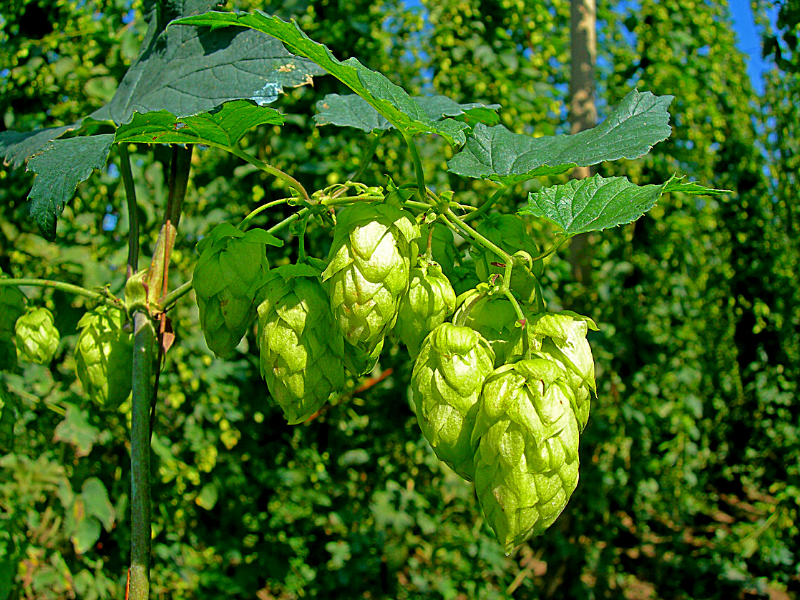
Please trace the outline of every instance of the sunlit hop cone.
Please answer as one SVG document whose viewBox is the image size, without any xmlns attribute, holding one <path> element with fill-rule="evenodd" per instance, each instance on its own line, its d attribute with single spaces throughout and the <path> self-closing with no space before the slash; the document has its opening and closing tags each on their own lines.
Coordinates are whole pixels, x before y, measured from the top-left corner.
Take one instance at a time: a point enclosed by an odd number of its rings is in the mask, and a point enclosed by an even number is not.
<svg viewBox="0 0 800 600">
<path fill-rule="evenodd" d="M 259 323 L 258 334 L 261 372 L 273 397 L 283 410 L 289 424 L 301 423 L 322 407 L 331 393 L 339 390 L 344 386 L 343 340 L 334 322 L 327 293 L 320 281 L 320 269 L 308 264 L 282 266 L 270 271 L 264 281 L 260 296 L 263 300 L 258 307 Z"/>
<path fill-rule="evenodd" d="M 471 442 L 478 446 L 475 462 L 475 480 L 478 499 L 485 516 L 507 554 L 531 537 L 540 534 L 552 524 L 564 509 L 578 482 L 578 424 L 570 407 L 572 392 L 562 366 L 549 358 L 536 355 L 531 359 L 500 367 L 485 381 Z"/>
<path fill-rule="evenodd" d="M 424 436 L 431 445 L 438 458 L 467 480 L 473 480 L 475 475 L 474 459 L 475 449 L 471 440 L 474 421 L 478 408 L 478 401 L 484 381 L 493 369 L 494 355 L 487 342 L 474 330 L 444 322 L 426 338 L 415 364 L 411 379 L 410 390 L 418 421 Z"/>
<path fill-rule="evenodd" d="M 127 317 L 122 311 L 102 305 L 82 316 L 78 324 L 81 330 L 76 349 L 77 374 L 86 392 L 96 404 L 113 408 L 127 398 L 131 391 L 132 380 L 133 337 L 131 332 L 125 331 L 124 326 Z"/>
<path fill-rule="evenodd" d="M 571 402 L 581 430 L 585 427 L 589 416 L 591 396 L 596 394 L 595 368 L 590 346 L 586 338 L 588 330 L 598 331 L 597 326 L 591 319 L 569 311 L 564 311 L 559 313 L 541 313 L 530 318 L 527 325 L 536 348 L 561 363 L 567 371 L 567 379 L 574 395 Z"/>
<path fill-rule="evenodd" d="M 17 361 L 17 353 L 15 341 L 15 326 L 17 319 L 24 315 L 27 300 L 24 294 L 15 286 L 1 286 L 0 291 L 0 371 L 13 369 Z"/>
<path fill-rule="evenodd" d="M 409 290 L 400 301 L 398 316 L 394 331 L 407 347 L 412 358 L 416 358 L 425 337 L 448 318 L 455 308 L 456 302 L 455 294 L 449 281 L 444 275 L 438 263 L 431 262 L 411 269 Z"/>
<path fill-rule="evenodd" d="M 15 336 L 18 355 L 20 359 L 39 364 L 46 364 L 51 362 L 58 346 L 60 339 L 59 330 L 55 327 L 53 314 L 47 309 L 41 307 L 29 310 L 17 320 L 15 327 Z"/>
<path fill-rule="evenodd" d="M 331 306 L 337 323 L 346 341 L 360 348 L 369 355 L 373 355 L 396 320 L 399 301 L 408 288 L 411 257 L 416 251 L 415 239 L 419 237 L 419 228 L 411 214 L 393 205 L 384 203 L 360 203 L 345 208 L 339 215 L 329 256 L 329 264 L 322 277 L 329 285 Z"/>
<path fill-rule="evenodd" d="M 521 252 L 531 260 L 540 254 L 538 248 L 529 235 L 522 219 L 515 215 L 503 214 L 491 214 L 486 216 L 477 227 L 477 231 L 512 256 Z M 541 277 L 543 264 L 541 260 L 531 264 L 515 266 L 512 272 L 510 287 L 515 294 L 522 302 L 529 303 L 535 299 L 537 287 L 535 277 Z M 501 257 L 489 250 L 482 248 L 471 251 L 475 260 L 476 272 L 481 281 L 487 281 L 492 274 L 504 274 L 505 270 Z"/>
<path fill-rule="evenodd" d="M 230 357 L 257 316 L 255 298 L 260 283 L 269 268 L 265 249 L 267 245 L 281 246 L 281 241 L 262 229 L 254 229 L 245 233 L 227 222 L 216 226 L 210 234 L 199 243 L 197 247 L 201 254 L 194 271 L 193 282 L 200 314 L 200 322 L 208 347 L 219 357 Z"/>
<path fill-rule="evenodd" d="M 524 356 L 526 349 L 525 336 L 528 336 L 528 345 L 530 345 L 530 329 L 518 326 L 519 319 L 511 302 L 505 295 L 496 293 L 492 295 L 487 294 L 488 286 L 483 285 L 478 289 L 473 289 L 461 295 L 457 300 L 458 308 L 453 318 L 454 322 L 461 323 L 478 331 L 490 344 L 495 354 L 495 366 L 498 367 L 518 361 Z M 527 318 L 532 314 L 523 307 L 523 312 Z"/>
</svg>

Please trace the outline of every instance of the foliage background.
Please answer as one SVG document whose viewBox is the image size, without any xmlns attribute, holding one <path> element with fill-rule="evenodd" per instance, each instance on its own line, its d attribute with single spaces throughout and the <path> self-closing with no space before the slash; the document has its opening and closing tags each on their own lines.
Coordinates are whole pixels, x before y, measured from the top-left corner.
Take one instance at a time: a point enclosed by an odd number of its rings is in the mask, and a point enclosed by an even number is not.
<svg viewBox="0 0 800 600">
<path fill-rule="evenodd" d="M 172 318 L 179 341 L 168 355 L 154 437 L 154 541 L 153 597 L 160 598 L 653 598 L 794 598 L 800 594 L 798 506 L 800 340 L 798 228 L 800 96 L 796 54 L 767 74 L 764 95 L 754 93 L 735 43 L 724 2 L 642 0 L 601 6 L 599 18 L 599 105 L 601 114 L 632 88 L 673 95 L 673 137 L 641 160 L 600 165 L 600 174 L 627 174 L 634 182 L 664 181 L 675 169 L 706 185 L 734 190 L 727 198 L 701 201 L 672 194 L 637 223 L 590 236 L 593 281 L 583 287 L 572 280 L 565 251 L 549 260 L 545 275 L 551 310 L 567 307 L 595 318 L 602 330 L 591 339 L 597 362 L 599 395 L 582 442 L 581 482 L 564 515 L 549 532 L 506 559 L 482 520 L 471 488 L 441 464 L 421 437 L 406 396 L 410 364 L 400 347 L 387 347 L 380 363 L 383 379 L 356 383 L 340 402 L 306 425 L 287 427 L 260 377 L 252 331 L 234 361 L 215 361 L 203 342 L 195 302 L 184 302 Z M 74 348 L 84 300 L 29 287 L 29 301 L 53 309 L 62 342 L 50 367 L 22 364 L 5 379 L 3 427 L 13 427 L 13 446 L 0 459 L 0 598 L 121 598 L 129 549 L 128 410 L 102 412 L 89 403 L 74 375 Z M 295 0 L 274 11 L 297 19 L 303 29 L 343 59 L 354 56 L 416 93 L 444 93 L 459 101 L 501 102 L 503 123 L 512 130 L 546 134 L 566 131 L 569 3 L 562 0 L 441 0 L 410 8 L 398 1 Z M 143 33 L 139 3 L 123 0 L 0 1 L 0 130 L 67 124 L 107 102 L 137 51 Z M 60 219 L 58 243 L 45 242 L 26 215 L 31 174 L 0 168 L 0 269 L 8 275 L 45 277 L 120 291 L 124 282 L 127 218 L 119 171 L 113 163 L 82 185 Z M 359 132 L 313 127 L 313 105 L 324 93 L 340 91 L 330 78 L 316 78 L 313 86 L 291 90 L 274 104 L 289 116 L 285 127 L 257 129 L 246 137 L 246 149 L 295 175 L 310 190 L 338 181 L 354 170 L 366 140 Z M 198 149 L 170 281 L 177 286 L 191 274 L 197 240 L 221 220 L 238 220 L 260 203 L 284 196 L 273 180 L 231 156 Z M 145 254 L 153 247 L 165 196 L 165 147 L 132 146 Z M 387 135 L 366 181 L 383 185 L 383 173 L 410 180 L 412 168 L 401 144 Z M 454 189 L 464 201 L 477 201 L 491 186 L 471 186 L 441 169 L 431 184 Z M 451 152 L 442 141 L 432 140 L 422 151 L 429 171 L 443 167 Z M 331 239 L 326 230 L 310 230 L 308 251 L 324 257 Z M 765 33 L 774 36 L 769 3 L 755 4 Z M 515 210 L 535 181 L 507 195 L 505 210 Z M 291 243 L 270 258 L 272 265 L 291 259 Z M 538 242 L 550 240 L 548 228 L 531 225 Z"/>
</svg>

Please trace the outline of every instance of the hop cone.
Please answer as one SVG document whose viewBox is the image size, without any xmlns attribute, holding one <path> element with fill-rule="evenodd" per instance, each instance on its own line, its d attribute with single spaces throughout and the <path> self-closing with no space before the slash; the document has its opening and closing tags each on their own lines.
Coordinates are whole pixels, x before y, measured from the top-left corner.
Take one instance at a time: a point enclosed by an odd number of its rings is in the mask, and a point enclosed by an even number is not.
<svg viewBox="0 0 800 600">
<path fill-rule="evenodd" d="M 590 346 L 586 338 L 589 329 L 597 331 L 597 327 L 592 320 L 568 311 L 557 313 L 542 313 L 529 318 L 527 328 L 535 341 L 535 345 L 539 350 L 561 364 L 567 373 L 567 380 L 573 393 L 571 398 L 572 406 L 582 432 L 588 420 L 591 396 L 596 394 L 595 369 Z"/>
<path fill-rule="evenodd" d="M 552 524 L 564 509 L 578 482 L 578 424 L 570 407 L 572 393 L 562 366 L 549 358 L 538 355 L 534 358 L 498 368 L 485 382 L 471 442 L 478 446 L 475 462 L 476 493 L 485 517 L 508 555 L 517 546 L 533 536 L 540 534 Z"/>
<path fill-rule="evenodd" d="M 52 361 L 60 340 L 60 335 L 54 324 L 54 318 L 51 312 L 45 308 L 31 309 L 17 320 L 15 328 L 16 346 L 20 359 L 39 364 L 46 364 Z"/>
<path fill-rule="evenodd" d="M 13 368 L 16 364 L 17 358 L 17 353 L 15 341 L 15 322 L 25 313 L 26 297 L 16 286 L 1 286 L 0 291 L 0 371 Z"/>
<path fill-rule="evenodd" d="M 487 342 L 474 330 L 444 322 L 426 338 L 415 364 L 411 379 L 410 390 L 418 421 L 423 433 L 439 459 L 446 463 L 457 473 L 469 481 L 473 480 L 475 475 L 474 456 L 475 451 L 471 440 L 473 425 L 484 380 L 493 370 L 494 355 Z"/>
<path fill-rule="evenodd" d="M 358 347 L 373 358 L 376 349 L 396 320 L 399 301 L 408 288 L 411 256 L 416 252 L 413 242 L 419 235 L 419 229 L 412 214 L 390 204 L 359 203 L 345 208 L 339 215 L 329 256 L 329 264 L 323 275 L 323 281 L 329 281 L 330 303 L 336 321 L 346 341 Z"/>
<path fill-rule="evenodd" d="M 476 227 L 479 232 L 507 253 L 513 255 L 521 250 L 525 252 L 532 258 L 538 256 L 539 252 L 538 248 L 527 233 L 524 221 L 515 215 L 503 214 L 490 214 Z M 532 302 L 536 293 L 536 284 L 535 277 L 541 276 L 543 264 L 541 260 L 527 267 L 532 269 L 532 273 L 522 265 L 516 266 L 512 272 L 510 287 L 517 297 L 526 303 Z M 473 252 L 476 272 L 481 281 L 487 281 L 492 274 L 504 274 L 505 268 L 491 263 L 497 263 L 503 259 L 487 249 L 480 248 Z"/>
<path fill-rule="evenodd" d="M 198 250 L 202 252 L 194 271 L 193 282 L 200 314 L 200 322 L 208 347 L 219 357 L 230 357 L 256 317 L 255 297 L 260 283 L 268 269 L 265 245 L 282 245 L 279 240 L 264 230 L 256 229 L 244 232 L 227 223 L 215 226 L 211 234 L 198 244 Z"/>
<path fill-rule="evenodd" d="M 82 330 L 78 339 L 76 351 L 77 374 L 84 388 L 93 401 L 100 406 L 114 407 L 127 398 L 131 391 L 132 381 L 133 335 L 123 329 L 126 318 L 123 312 L 106 306 L 99 306 L 94 310 L 85 314 L 77 324 Z"/>
<path fill-rule="evenodd" d="M 341 389 L 344 384 L 343 340 L 336 329 L 327 294 L 319 278 L 320 270 L 307 264 L 282 266 L 269 272 L 262 288 L 262 301 L 258 307 L 260 364 L 261 372 L 273 397 L 282 408 L 290 425 L 305 421 L 326 402 L 331 392 Z"/>
<path fill-rule="evenodd" d="M 518 361 L 523 357 L 526 350 L 524 336 L 528 336 L 530 345 L 530 329 L 517 326 L 518 317 L 511 302 L 503 295 L 497 294 L 493 295 L 483 294 L 478 289 L 473 289 L 459 296 L 458 301 L 459 307 L 454 316 L 453 320 L 478 331 L 490 344 L 495 354 L 495 366 L 498 367 Z M 523 307 L 527 317 L 528 311 Z"/>
<path fill-rule="evenodd" d="M 409 290 L 400 301 L 398 316 L 394 331 L 408 348 L 412 358 L 416 357 L 426 336 L 445 321 L 454 310 L 456 302 L 455 294 L 449 281 L 443 274 L 441 269 L 437 263 L 430 263 L 411 269 Z"/>
</svg>

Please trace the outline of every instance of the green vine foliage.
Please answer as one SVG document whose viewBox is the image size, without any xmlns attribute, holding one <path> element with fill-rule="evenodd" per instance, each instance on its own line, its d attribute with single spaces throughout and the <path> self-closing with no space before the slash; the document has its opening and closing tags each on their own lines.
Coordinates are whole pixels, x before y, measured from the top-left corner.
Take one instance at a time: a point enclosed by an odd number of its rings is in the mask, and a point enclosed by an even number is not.
<svg viewBox="0 0 800 600">
<path fill-rule="evenodd" d="M 635 223 L 589 234 L 593 271 L 591 287 L 573 283 L 563 251 L 546 258 L 540 280 L 549 311 L 568 309 L 593 317 L 600 330 L 588 333 L 596 364 L 598 395 L 580 440 L 580 482 L 566 510 L 554 526 L 507 558 L 482 515 L 474 489 L 440 461 L 423 437 L 408 396 L 413 364 L 403 347 L 388 341 L 375 374 L 348 382 L 340 395 L 305 425 L 289 426 L 260 376 L 258 337 L 251 327 L 230 360 L 217 360 L 204 341 L 195 300 L 179 302 L 169 315 L 177 341 L 165 356 L 153 436 L 153 597 L 592 598 L 643 597 L 724 598 L 797 593 L 798 409 L 798 277 L 796 149 L 796 81 L 776 70 L 762 99 L 752 92 L 722 3 L 651 2 L 601 8 L 600 95 L 607 115 L 633 88 L 676 97 L 670 106 L 672 136 L 641 158 L 597 164 L 599 176 L 662 184 L 677 170 L 704 185 L 735 190 L 727 196 L 697 197 L 675 190 Z M 111 411 L 96 408 L 75 376 L 79 321 L 96 303 L 55 289 L 24 287 L 28 305 L 51 310 L 61 340 L 49 365 L 24 362 L 0 376 L 0 598 L 121 598 L 130 549 L 130 399 Z M 501 104 L 499 122 L 513 134 L 553 135 L 564 131 L 569 9 L 568 2 L 427 2 L 409 10 L 400 2 L 356 2 L 291 2 L 275 11 L 345 61 L 353 56 L 416 96 L 445 93 L 458 103 Z M 153 2 L 63 2 L 45 14 L 52 31 L 26 29 L 45 3 L 0 3 L 0 128 L 21 131 L 71 124 L 106 104 L 135 58 Z M 49 278 L 124 295 L 129 220 L 116 150 L 107 165 L 82 182 L 58 216 L 57 242 L 43 238 L 24 201 L 33 180 L 20 169 L 0 166 L 0 269 L 10 277 Z M 348 180 L 373 135 L 356 129 L 316 125 L 312 116 L 326 94 L 351 94 L 332 77 L 314 77 L 314 86 L 290 88 L 275 103 L 286 123 L 256 123 L 234 143 L 242 151 L 290 174 L 311 192 Z M 287 182 L 210 145 L 197 148 L 170 270 L 171 290 L 189 281 L 199 257 L 195 244 L 221 222 L 238 223 L 258 205 L 293 196 Z M 168 191 L 169 147 L 128 141 L 136 187 L 143 267 L 154 252 Z M 457 150 L 439 137 L 417 140 L 428 188 L 453 190 L 458 202 L 478 206 L 498 188 L 490 179 L 467 179 L 446 171 Z M 361 181 L 373 186 L 416 181 L 413 160 L 400 135 L 386 130 Z M 550 184 L 569 185 L 565 171 L 521 181 L 496 204 L 497 212 L 514 214 Z M 326 258 L 332 241 L 329 224 L 311 219 L 305 229 L 305 254 Z M 285 245 L 268 249 L 270 268 L 298 261 L 298 229 L 276 232 Z M 528 214 L 522 218 L 534 244 L 546 249 L 563 226 Z M 253 218 L 255 227 L 271 227 L 300 209 L 283 202 Z M 95 125 L 84 133 L 111 134 L 114 128 Z M 457 258 L 454 273 L 470 269 Z M 239 1 L 243 11 L 264 7 Z"/>
</svg>

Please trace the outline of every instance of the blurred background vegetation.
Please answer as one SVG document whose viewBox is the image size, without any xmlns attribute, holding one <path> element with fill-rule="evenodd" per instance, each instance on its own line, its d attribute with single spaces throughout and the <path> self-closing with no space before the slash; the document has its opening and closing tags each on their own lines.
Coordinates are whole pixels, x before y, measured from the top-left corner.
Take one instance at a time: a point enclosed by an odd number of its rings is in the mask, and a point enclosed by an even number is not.
<svg viewBox="0 0 800 600">
<path fill-rule="evenodd" d="M 800 244 L 800 74 L 787 20 L 771 23 L 777 5 L 767 0 L 752 3 L 775 66 L 765 76 L 763 94 L 756 94 L 736 45 L 727 4 L 716 0 L 641 0 L 603 3 L 598 14 L 598 102 L 600 117 L 632 88 L 673 95 L 673 136 L 641 160 L 599 165 L 602 175 L 628 175 L 635 183 L 663 182 L 674 170 L 731 195 L 703 200 L 672 194 L 636 223 L 588 236 L 592 270 L 588 283 L 575 282 L 564 251 L 550 259 L 545 272 L 549 310 L 568 308 L 593 317 L 601 329 L 590 337 L 597 362 L 598 397 L 581 443 L 581 482 L 562 518 L 550 530 L 506 559 L 480 515 L 472 488 L 436 459 L 416 424 L 405 392 L 411 367 L 404 350 L 388 345 L 375 380 L 355 382 L 339 402 L 305 425 L 288 427 L 259 375 L 255 338 L 251 331 L 234 361 L 216 361 L 204 344 L 193 297 L 172 315 L 178 341 L 166 359 L 153 443 L 153 598 L 432 598 L 454 599 L 535 598 L 772 598 L 800 598 L 800 402 Z M 0 599 L 123 598 L 129 547 L 128 406 L 105 413 L 90 404 L 74 375 L 76 324 L 88 306 L 59 292 L 25 288 L 31 302 L 51 308 L 62 337 L 50 367 L 21 364 L 3 381 L 1 431 L 14 433 L 0 460 Z M 237 9 L 261 8 L 296 19 L 309 36 L 328 45 L 340 60 L 353 56 L 417 94 L 443 93 L 463 102 L 500 103 L 505 126 L 539 135 L 565 132 L 569 71 L 569 1 L 563 0 L 424 0 L 410 5 L 398 0 L 290 0 L 275 8 L 242 0 Z M 109 100 L 145 34 L 138 0 L 0 0 L 0 132 L 71 123 Z M 105 170 L 82 184 L 60 220 L 57 244 L 40 237 L 25 205 L 32 174 L 0 166 L 0 269 L 8 275 L 52 278 L 121 292 L 125 276 L 127 217 L 116 154 Z M 331 78 L 321 77 L 311 86 L 291 90 L 274 104 L 289 116 L 283 128 L 262 127 L 246 137 L 246 149 L 295 175 L 309 191 L 342 180 L 355 169 L 367 139 L 358 131 L 313 126 L 313 106 L 325 93 L 342 91 Z M 239 219 L 260 204 L 285 195 L 273 179 L 227 154 L 198 149 L 169 283 L 187 281 L 197 257 L 194 244 L 218 222 Z M 147 256 L 155 242 L 164 200 L 167 147 L 131 146 Z M 490 185 L 469 186 L 443 169 L 453 150 L 433 138 L 422 150 L 433 187 L 454 189 L 463 201 L 477 201 Z M 400 141 L 388 134 L 365 181 L 385 185 L 384 173 L 409 180 L 413 169 Z M 324 258 L 331 238 L 327 230 L 311 228 L 307 250 Z M 534 182 L 506 194 L 504 210 L 515 211 Z M 292 242 L 269 258 L 274 265 L 292 258 Z M 278 210 L 259 220 L 271 224 L 286 216 Z M 536 226 L 540 243 L 551 233 Z"/>
</svg>

